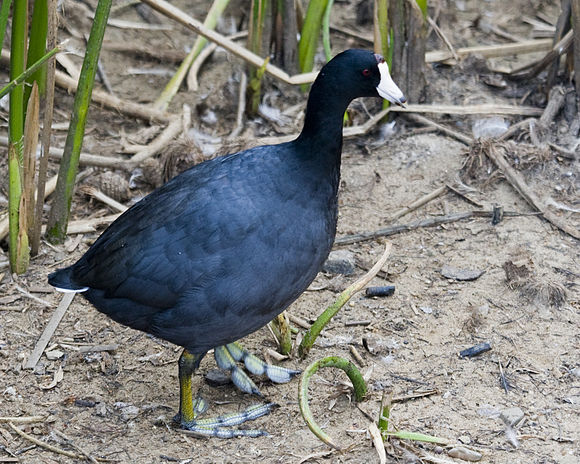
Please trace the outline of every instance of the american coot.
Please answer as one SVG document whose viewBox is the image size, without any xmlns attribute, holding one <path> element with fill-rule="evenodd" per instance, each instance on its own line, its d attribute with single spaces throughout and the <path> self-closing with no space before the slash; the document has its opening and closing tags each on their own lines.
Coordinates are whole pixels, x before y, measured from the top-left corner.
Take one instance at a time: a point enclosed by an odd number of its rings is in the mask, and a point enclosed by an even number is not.
<svg viewBox="0 0 580 464">
<path fill-rule="evenodd" d="M 189 169 L 149 195 L 118 218 L 96 241 L 77 263 L 49 275 L 49 283 L 59 290 L 79 292 L 99 310 L 118 322 L 184 347 L 179 363 L 180 409 L 176 417 L 184 428 L 216 436 L 257 435 L 262 432 L 225 429 L 269 412 L 271 404 L 249 408 L 241 413 L 220 417 L 215 421 L 194 419 L 206 407 L 201 399 L 192 399 L 191 377 L 204 355 L 213 347 L 218 365 L 231 371 L 233 381 L 243 391 L 260 394 L 255 384 L 235 363 L 243 360 L 249 372 L 266 375 L 275 382 L 289 381 L 295 371 L 265 364 L 241 348 L 235 341 L 261 328 L 292 303 L 312 282 L 331 250 L 337 223 L 337 196 L 339 184 L 343 115 L 350 102 L 357 97 L 382 97 L 396 104 L 404 104 L 405 98 L 390 76 L 387 64 L 381 56 L 365 50 L 348 50 L 338 55 L 323 67 L 311 88 L 302 132 L 297 139 L 283 144 L 257 147 L 202 163 Z"/>
</svg>

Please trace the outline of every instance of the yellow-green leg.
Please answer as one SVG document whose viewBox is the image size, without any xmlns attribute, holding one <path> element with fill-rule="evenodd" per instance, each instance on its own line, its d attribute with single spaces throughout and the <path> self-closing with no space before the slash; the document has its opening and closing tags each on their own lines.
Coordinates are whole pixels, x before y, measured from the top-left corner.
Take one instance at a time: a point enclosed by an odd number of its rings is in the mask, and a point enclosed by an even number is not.
<svg viewBox="0 0 580 464">
<path fill-rule="evenodd" d="M 207 410 L 207 404 L 200 398 L 193 399 L 192 390 L 192 376 L 206 353 L 198 354 L 191 353 L 184 349 L 178 363 L 179 372 L 180 394 L 180 402 L 178 418 L 181 424 L 193 422 L 196 416 Z"/>
<path fill-rule="evenodd" d="M 181 427 L 197 434 L 222 438 L 231 438 L 240 436 L 253 437 L 268 435 L 262 430 L 242 430 L 229 428 L 253 420 L 269 413 L 276 405 L 272 403 L 251 406 L 240 412 L 222 415 L 214 418 L 196 419 L 196 417 L 207 409 L 207 403 L 199 397 L 193 399 L 192 388 L 192 376 L 205 354 L 194 354 L 184 349 L 179 361 L 180 405 L 178 414 L 175 419 L 179 422 Z"/>
</svg>

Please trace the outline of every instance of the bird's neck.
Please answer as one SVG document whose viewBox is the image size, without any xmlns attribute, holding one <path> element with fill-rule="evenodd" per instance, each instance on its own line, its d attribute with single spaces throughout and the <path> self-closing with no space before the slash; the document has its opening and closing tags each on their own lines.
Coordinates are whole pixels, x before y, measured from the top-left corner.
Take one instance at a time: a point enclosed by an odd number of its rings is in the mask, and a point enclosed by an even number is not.
<svg viewBox="0 0 580 464">
<path fill-rule="evenodd" d="M 297 141 L 306 145 L 310 148 L 304 151 L 324 162 L 339 165 L 342 146 L 342 138 L 343 116 L 351 100 L 345 97 L 341 98 L 341 88 L 326 76 L 319 76 L 312 86 L 307 105 L 303 129 Z"/>
</svg>

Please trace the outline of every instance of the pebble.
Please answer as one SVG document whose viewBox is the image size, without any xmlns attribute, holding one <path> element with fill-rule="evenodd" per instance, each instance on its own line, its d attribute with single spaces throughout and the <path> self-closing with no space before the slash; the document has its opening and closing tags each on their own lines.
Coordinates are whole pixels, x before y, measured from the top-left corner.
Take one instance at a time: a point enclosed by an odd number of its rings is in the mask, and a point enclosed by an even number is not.
<svg viewBox="0 0 580 464">
<path fill-rule="evenodd" d="M 476 315 L 483 318 L 489 315 L 490 310 L 489 306 L 484 304 L 485 305 L 480 306 L 477 308 L 475 310 Z"/>
<path fill-rule="evenodd" d="M 66 354 L 62 351 L 58 350 L 53 350 L 51 351 L 46 351 L 45 354 L 48 360 L 52 360 L 50 361 L 56 360 L 61 358 Z"/>
<path fill-rule="evenodd" d="M 135 418 L 139 415 L 140 411 L 139 407 L 122 402 L 118 402 L 113 405 L 120 410 L 121 415 L 121 419 L 126 422 L 127 422 Z"/>
<path fill-rule="evenodd" d="M 478 452 L 464 447 L 459 446 L 451 449 L 448 453 L 449 456 L 455 458 L 470 462 L 479 462 L 482 458 L 482 454 Z"/>
<path fill-rule="evenodd" d="M 322 267 L 322 271 L 327 273 L 334 274 L 350 275 L 354 273 L 356 268 L 355 254 L 347 250 L 337 250 L 331 252 L 328 258 Z"/>
<path fill-rule="evenodd" d="M 500 418 L 507 426 L 512 427 L 516 425 L 523 419 L 525 415 L 522 409 L 518 407 L 513 407 L 506 409 L 502 410 L 500 414 Z"/>
<path fill-rule="evenodd" d="M 491 344 L 488 342 L 483 342 L 469 348 L 463 350 L 459 353 L 460 357 L 465 358 L 470 358 L 481 354 L 491 350 Z"/>
<path fill-rule="evenodd" d="M 205 379 L 208 384 L 212 386 L 217 387 L 227 385 L 232 382 L 230 372 L 226 370 L 214 368 L 208 371 L 205 375 Z"/>
<path fill-rule="evenodd" d="M 102 417 L 106 417 L 107 415 L 107 409 L 106 404 L 102 402 L 98 402 L 95 406 L 95 414 L 98 416 Z"/>
<path fill-rule="evenodd" d="M 446 265 L 444 265 L 440 271 L 443 276 L 449 279 L 460 281 L 472 281 L 478 279 L 485 271 L 475 269 L 475 270 L 460 269 L 456 268 Z"/>
<path fill-rule="evenodd" d="M 471 439 L 470 437 L 466 435 L 463 435 L 458 437 L 458 441 L 466 445 L 468 445 L 471 443 Z"/>
</svg>

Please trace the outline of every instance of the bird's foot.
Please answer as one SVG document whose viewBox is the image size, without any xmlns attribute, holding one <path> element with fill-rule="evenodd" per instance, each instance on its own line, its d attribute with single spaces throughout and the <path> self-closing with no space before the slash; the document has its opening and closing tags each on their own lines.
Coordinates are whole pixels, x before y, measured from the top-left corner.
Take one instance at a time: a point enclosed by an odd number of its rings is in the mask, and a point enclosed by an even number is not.
<svg viewBox="0 0 580 464">
<path fill-rule="evenodd" d="M 247 374 L 235 363 L 243 361 L 247 370 L 254 375 L 265 375 L 272 381 L 276 383 L 285 383 L 290 381 L 293 377 L 301 372 L 298 370 L 293 370 L 278 366 L 268 364 L 258 358 L 242 347 L 239 343 L 235 342 L 227 345 L 215 348 L 214 355 L 216 362 L 219 367 L 230 371 L 233 383 L 242 391 L 248 393 L 262 396 L 257 386 Z"/>
<path fill-rule="evenodd" d="M 226 414 L 211 418 L 199 419 L 195 419 L 191 421 L 180 421 L 181 428 L 189 431 L 196 435 L 220 438 L 251 437 L 268 436 L 267 432 L 261 430 L 241 429 L 231 428 L 249 421 L 254 420 L 262 416 L 269 414 L 273 408 L 277 406 L 275 403 L 268 403 L 251 406 L 240 412 Z M 200 400 L 196 399 L 196 403 Z M 194 403 L 194 410 L 196 406 Z"/>
</svg>

